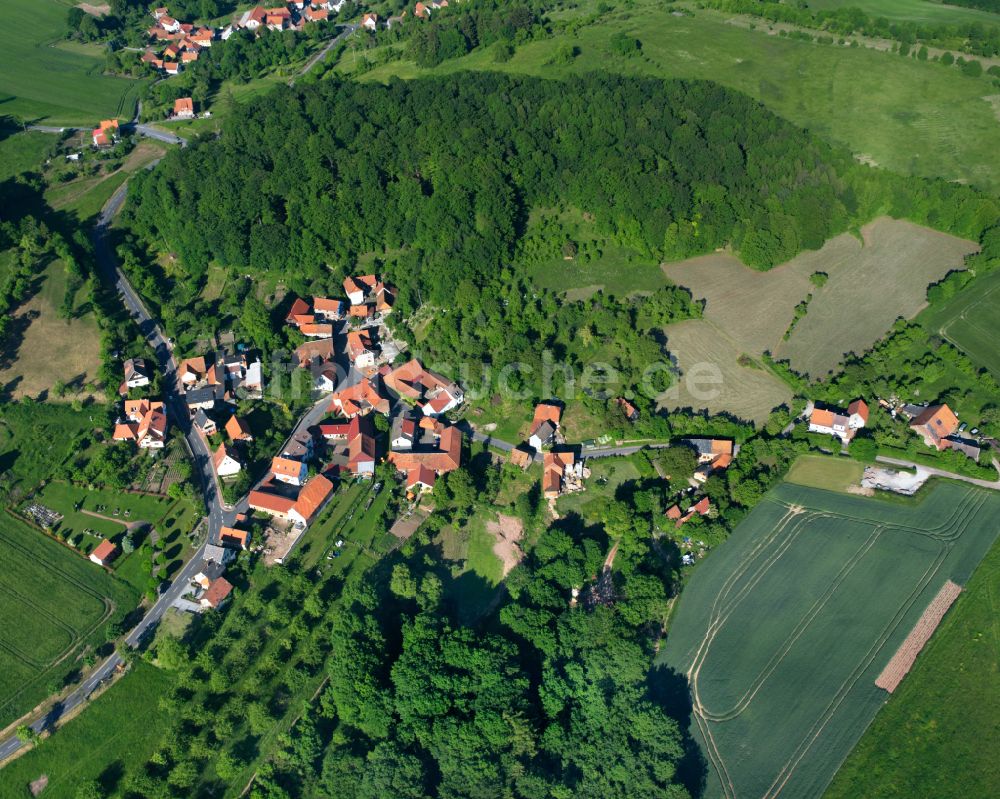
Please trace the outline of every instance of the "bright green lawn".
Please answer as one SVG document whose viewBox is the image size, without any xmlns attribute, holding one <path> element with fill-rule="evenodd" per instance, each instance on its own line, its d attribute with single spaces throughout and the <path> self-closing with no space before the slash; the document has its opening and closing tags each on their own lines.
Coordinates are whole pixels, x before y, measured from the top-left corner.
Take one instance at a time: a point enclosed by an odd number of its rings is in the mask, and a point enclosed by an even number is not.
<svg viewBox="0 0 1000 799">
<path fill-rule="evenodd" d="M 798 458 L 792 466 L 786 478 L 790 482 L 801 485 L 843 492 L 850 486 L 859 484 L 864 471 L 864 465 L 857 461 L 846 457 L 833 457 L 810 455 L 803 455 Z"/>
<path fill-rule="evenodd" d="M 68 6 L 55 0 L 4 0 L 4 24 L 0 29 L 0 106 L 6 113 L 34 122 L 55 125 L 89 125 L 110 117 L 131 118 L 140 81 L 103 75 L 104 59 L 49 44 L 62 38 L 66 29 L 65 20 Z"/>
<path fill-rule="evenodd" d="M 0 136 L 6 136 L 0 139 L 0 180 L 4 180 L 17 174 L 27 171 L 38 170 L 46 154 L 56 142 L 56 137 L 51 134 L 30 131 L 24 132 L 15 132 L 10 135 L 5 134 L 11 131 L 4 132 L 0 131 Z M 0 104 L 0 110 L 4 105 Z"/>
<path fill-rule="evenodd" d="M 932 796 L 936 799 L 964 799 L 994 795 L 1000 780 L 1000 706 L 1000 545 L 994 545 L 902 684 L 878 715 L 842 767 L 825 795 L 826 799 L 879 799 Z"/>
<path fill-rule="evenodd" d="M 816 10 L 822 10 L 842 8 L 858 8 L 875 17 L 882 17 L 894 21 L 909 21 L 919 23 L 933 23 L 954 25 L 979 22 L 986 24 L 1000 25 L 1000 15 L 973 8 L 967 8 L 926 0 L 810 0 L 809 7 Z"/>
<path fill-rule="evenodd" d="M 636 0 L 633 10 L 615 11 L 576 33 L 522 45 L 509 63 L 495 64 L 492 51 L 478 51 L 425 71 L 406 61 L 385 64 L 362 77 L 369 80 L 387 80 L 391 74 L 406 78 L 465 69 L 492 69 L 553 77 L 599 69 L 628 74 L 710 79 L 753 96 L 787 119 L 896 171 L 972 181 L 990 189 L 1000 187 L 1000 161 L 994 153 L 1000 122 L 984 97 L 997 93 L 987 78 L 971 78 L 935 63 L 917 61 L 867 49 L 812 44 L 726 24 L 726 15 L 708 10 L 694 10 L 694 17 L 672 17 L 669 7 L 649 0 Z M 621 30 L 641 40 L 642 54 L 629 58 L 612 54 L 607 39 Z M 569 66 L 547 64 L 562 42 L 578 47 L 580 53 Z"/>
<path fill-rule="evenodd" d="M 1000 376 L 1000 349 L 996 346 L 997 332 L 1000 328 L 1000 269 L 973 281 L 970 285 L 948 300 L 928 308 L 916 319 L 930 331 L 939 334 L 964 351 L 979 365 L 990 369 L 995 375 Z"/>
<path fill-rule="evenodd" d="M 38 747 L 6 766 L 0 774 L 0 799 L 22 799 L 29 796 L 28 783 L 45 773 L 50 781 L 42 795 L 47 799 L 73 799 L 80 783 L 97 779 L 109 797 L 122 785 L 123 776 L 142 765 L 149 757 L 163 733 L 169 716 L 158 706 L 158 698 L 167 693 L 172 683 L 173 676 L 139 660 L 128 674 L 91 703 L 78 718 L 72 720 Z"/>
</svg>

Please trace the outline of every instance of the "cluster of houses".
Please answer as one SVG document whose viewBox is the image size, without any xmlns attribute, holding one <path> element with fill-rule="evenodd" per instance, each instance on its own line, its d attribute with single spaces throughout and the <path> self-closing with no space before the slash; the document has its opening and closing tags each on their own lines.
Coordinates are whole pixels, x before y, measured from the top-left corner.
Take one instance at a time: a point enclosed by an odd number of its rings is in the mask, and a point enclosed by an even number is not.
<svg viewBox="0 0 1000 799">
<path fill-rule="evenodd" d="M 738 451 L 738 447 L 732 440 L 712 438 L 689 438 L 679 441 L 678 445 L 687 447 L 695 452 L 698 462 L 692 477 L 689 492 L 695 494 L 687 508 L 683 510 L 680 504 L 674 503 L 665 512 L 665 517 L 674 524 L 675 529 L 679 529 L 694 516 L 707 516 L 713 511 L 709 496 L 698 496 L 696 492 L 697 487 L 704 484 L 713 474 L 717 474 L 728 468 Z"/>
<path fill-rule="evenodd" d="M 202 51 L 212 46 L 213 41 L 226 41 L 236 30 L 247 30 L 255 32 L 261 30 L 302 30 L 307 24 L 328 19 L 331 13 L 338 13 L 346 0 L 290 0 L 287 4 L 272 8 L 257 6 L 247 10 L 232 22 L 222 27 L 214 28 L 181 22 L 170 15 L 168 7 L 157 7 L 152 12 L 155 22 L 147 31 L 149 37 L 161 47 L 159 54 L 152 48 L 146 48 L 139 60 L 168 75 L 178 75 L 185 65 L 197 61 Z"/>
<path fill-rule="evenodd" d="M 553 500 L 562 494 L 582 490 L 585 473 L 583 461 L 576 447 L 566 446 L 560 428 L 563 405 L 549 400 L 536 405 L 527 441 L 513 448 L 510 455 L 510 462 L 525 470 L 541 454 L 543 470 L 542 491 L 546 499 Z"/>
<path fill-rule="evenodd" d="M 140 449 L 161 449 L 166 445 L 167 427 L 167 418 L 163 402 L 144 398 L 124 401 L 124 416 L 115 425 L 112 437 L 114 441 L 129 441 L 135 443 Z"/>
<path fill-rule="evenodd" d="M 961 452 L 971 459 L 978 460 L 981 449 L 978 441 L 963 435 L 965 427 L 947 404 L 923 405 L 906 404 L 897 406 L 886 400 L 879 399 L 879 404 L 890 412 L 893 418 L 900 416 L 907 420 L 910 428 L 923 439 L 925 445 L 941 451 L 951 449 Z M 809 431 L 837 437 L 846 445 L 855 437 L 856 433 L 867 425 L 869 418 L 869 407 L 863 399 L 857 399 L 849 404 L 846 410 L 814 407 L 809 416 Z"/>
</svg>

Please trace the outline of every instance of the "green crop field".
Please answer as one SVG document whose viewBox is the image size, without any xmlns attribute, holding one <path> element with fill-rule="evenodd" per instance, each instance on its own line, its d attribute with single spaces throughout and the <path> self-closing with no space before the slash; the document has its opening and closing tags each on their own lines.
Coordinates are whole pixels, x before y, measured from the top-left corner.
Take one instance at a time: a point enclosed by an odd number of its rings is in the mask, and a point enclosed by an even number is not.
<svg viewBox="0 0 1000 799">
<path fill-rule="evenodd" d="M 873 683 L 939 589 L 949 578 L 963 586 L 998 534 L 995 521 L 1000 510 L 1000 494 L 951 483 L 938 484 L 919 503 L 899 504 L 785 484 L 772 491 L 725 543 L 694 574 L 682 597 L 659 660 L 687 677 L 691 692 L 693 725 L 709 768 L 705 797 L 819 797 L 881 706 L 892 699 Z"/>
<path fill-rule="evenodd" d="M 977 9 L 960 7 L 930 0 L 810 0 L 809 7 L 816 10 L 823 10 L 843 8 L 859 8 L 872 16 L 881 17 L 892 20 L 954 25 L 971 23 L 1000 24 L 1000 15 Z"/>
<path fill-rule="evenodd" d="M 599 69 L 617 73 L 710 79 L 755 97 L 781 116 L 880 165 L 900 172 L 969 181 L 993 189 L 1000 187 L 1000 161 L 994 155 L 1000 120 L 986 98 L 997 93 L 988 78 L 972 78 L 934 62 L 920 62 L 869 49 L 823 45 L 770 35 L 760 25 L 756 31 L 728 23 L 729 16 L 706 9 L 690 9 L 694 16 L 673 16 L 671 6 L 645 0 L 637 0 L 628 8 L 616 9 L 574 32 L 521 45 L 511 60 L 499 65 L 488 48 L 425 70 L 406 60 L 383 64 L 361 77 L 367 80 L 387 80 L 393 75 L 405 78 L 470 69 L 486 69 L 553 77 Z M 629 58 L 614 54 L 608 40 L 621 30 L 642 42 L 641 54 Z M 564 42 L 578 48 L 580 54 L 568 65 L 551 63 L 553 55 Z M 578 9 L 558 14 L 566 19 L 594 12 L 597 2 L 581 2 Z M 353 54 L 348 49 L 338 65 L 349 72 Z"/>
<path fill-rule="evenodd" d="M 996 336 L 1000 326 L 1000 269 L 974 281 L 952 298 L 929 308 L 917 318 L 929 331 L 940 335 L 965 352 L 978 364 L 1000 376 L 1000 350 L 996 345 Z"/>
<path fill-rule="evenodd" d="M 843 492 L 850 486 L 859 486 L 864 470 L 863 464 L 850 458 L 809 455 L 803 455 L 796 460 L 789 471 L 786 479 L 790 482 L 805 486 Z"/>
<path fill-rule="evenodd" d="M 143 81 L 102 75 L 105 59 L 86 52 L 51 46 L 66 33 L 65 19 L 69 5 L 53 0 L 4 0 L 4 24 L 0 30 L 0 104 L 2 112 L 28 121 L 54 125 L 88 125 L 109 117 L 132 118 L 137 91 Z"/>
<path fill-rule="evenodd" d="M 0 799 L 21 799 L 30 796 L 28 785 L 44 775 L 49 780 L 41 795 L 48 799 L 75 799 L 80 784 L 96 779 L 106 796 L 117 795 L 126 776 L 146 761 L 163 733 L 170 715 L 157 702 L 171 688 L 173 677 L 169 674 L 139 660 L 130 672 L 87 707 L 86 711 L 59 730 L 43 744 L 4 767 L 0 775 Z"/>
<path fill-rule="evenodd" d="M 933 638 L 925 648 L 911 673 L 874 721 L 840 770 L 825 796 L 829 799 L 906 799 L 919 796 L 932 796 L 936 799 L 962 799 L 992 795 L 1000 781 L 1000 737 L 997 733 L 996 705 L 1000 692 L 1000 599 L 996 594 L 1000 579 L 1000 542 L 989 552 Z"/>
<path fill-rule="evenodd" d="M 53 681 L 59 683 L 77 665 L 71 657 L 84 643 L 103 642 L 102 626 L 118 612 L 130 611 L 136 598 L 130 589 L 100 568 L 5 513 L 0 520 L 0 616 L 6 621 L 0 629 L 0 726 L 5 725 L 32 707 L 48 693 Z"/>
</svg>

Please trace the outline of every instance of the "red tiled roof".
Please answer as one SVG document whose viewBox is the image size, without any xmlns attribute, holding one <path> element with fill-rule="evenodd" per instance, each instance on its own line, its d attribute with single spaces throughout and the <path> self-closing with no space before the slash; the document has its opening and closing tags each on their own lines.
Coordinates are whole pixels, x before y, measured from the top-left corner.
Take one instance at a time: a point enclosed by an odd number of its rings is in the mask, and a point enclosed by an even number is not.
<svg viewBox="0 0 1000 799">
<path fill-rule="evenodd" d="M 293 507 L 296 513 L 308 523 L 333 491 L 334 485 L 329 479 L 322 475 L 317 475 L 303 487 Z"/>
<path fill-rule="evenodd" d="M 210 583 L 209 587 L 201 597 L 202 602 L 213 608 L 217 607 L 229 596 L 233 589 L 232 584 L 227 581 L 224 577 L 218 577 Z"/>
<path fill-rule="evenodd" d="M 117 546 L 108 539 L 104 539 L 96 547 L 90 555 L 103 562 L 110 560 L 114 556 L 117 551 Z"/>
<path fill-rule="evenodd" d="M 248 440 L 253 437 L 246 423 L 234 414 L 227 422 L 225 426 L 226 431 L 232 440 Z"/>
<path fill-rule="evenodd" d="M 302 472 L 304 464 L 296 460 L 276 456 L 272 459 L 271 470 L 274 474 L 293 477 L 299 477 Z"/>
<path fill-rule="evenodd" d="M 248 499 L 249 506 L 254 509 L 286 516 L 295 504 L 295 501 L 289 498 L 266 491 L 258 490 L 250 492 Z"/>
</svg>

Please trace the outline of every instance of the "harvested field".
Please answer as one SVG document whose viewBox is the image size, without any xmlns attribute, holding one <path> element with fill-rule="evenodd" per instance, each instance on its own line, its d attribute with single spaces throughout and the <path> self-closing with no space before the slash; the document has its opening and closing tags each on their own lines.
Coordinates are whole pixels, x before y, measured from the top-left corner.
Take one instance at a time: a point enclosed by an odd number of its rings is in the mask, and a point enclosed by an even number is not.
<svg viewBox="0 0 1000 799">
<path fill-rule="evenodd" d="M 889 693 L 893 693 L 914 664 L 918 655 L 929 640 L 948 610 L 962 591 L 962 587 L 949 580 L 942 587 L 938 593 L 924 611 L 917 623 L 874 683 Z"/>
<path fill-rule="evenodd" d="M 786 384 L 764 367 L 742 366 L 737 360 L 745 353 L 715 322 L 704 319 L 683 321 L 666 328 L 667 348 L 676 361 L 681 373 L 669 390 L 658 398 L 659 406 L 671 409 L 684 408 L 707 409 L 712 413 L 729 412 L 740 418 L 762 423 L 773 408 L 791 400 L 792 393 Z"/>
<path fill-rule="evenodd" d="M 505 577 L 520 561 L 524 554 L 519 543 L 523 537 L 523 523 L 519 518 L 499 513 L 495 521 L 491 520 L 486 525 L 486 529 L 496 540 L 493 546 L 493 553 L 502 561 L 502 576 Z"/>
<path fill-rule="evenodd" d="M 718 326 L 741 351 L 755 356 L 769 350 L 777 359 L 788 359 L 795 370 L 817 377 L 834 370 L 848 352 L 863 352 L 887 331 L 898 317 L 913 318 L 926 304 L 926 287 L 962 264 L 965 255 L 977 250 L 974 243 L 900 220 L 879 218 L 861 229 L 864 245 L 848 233 L 829 240 L 819 251 L 807 252 L 767 272 L 754 271 L 729 254 L 715 254 L 663 266 L 668 279 L 691 289 L 695 297 L 706 300 L 705 318 Z M 781 340 L 794 316 L 796 304 L 812 293 L 812 300 L 787 341 Z M 830 276 L 823 287 L 815 287 L 808 278 L 818 271 Z"/>
<path fill-rule="evenodd" d="M 937 484 L 922 501 L 900 504 L 786 484 L 769 493 L 723 545 L 701 564 L 683 594 L 658 661 L 689 679 L 693 726 L 710 769 L 704 797 L 818 797 L 884 702 L 887 694 L 874 684 L 946 581 L 965 582 L 996 537 L 1000 498 L 997 493 L 955 484 Z"/>
</svg>

